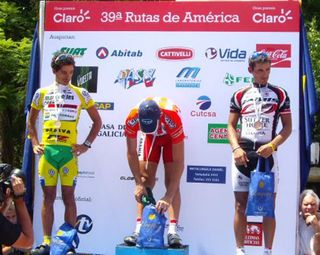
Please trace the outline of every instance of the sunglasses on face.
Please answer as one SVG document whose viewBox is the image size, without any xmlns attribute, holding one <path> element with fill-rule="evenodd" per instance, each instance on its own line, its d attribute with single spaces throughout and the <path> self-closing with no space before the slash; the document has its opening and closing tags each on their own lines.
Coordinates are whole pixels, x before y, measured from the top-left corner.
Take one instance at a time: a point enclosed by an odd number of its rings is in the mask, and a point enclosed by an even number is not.
<svg viewBox="0 0 320 255">
<path fill-rule="evenodd" d="M 61 54 L 57 56 L 55 60 L 56 65 L 57 64 L 62 61 L 69 59 L 73 59 L 73 56 L 70 54 Z"/>
<path fill-rule="evenodd" d="M 260 58 L 268 58 L 269 56 L 266 52 L 262 51 L 258 52 L 254 52 L 251 56 L 250 59 L 253 60 Z"/>
</svg>

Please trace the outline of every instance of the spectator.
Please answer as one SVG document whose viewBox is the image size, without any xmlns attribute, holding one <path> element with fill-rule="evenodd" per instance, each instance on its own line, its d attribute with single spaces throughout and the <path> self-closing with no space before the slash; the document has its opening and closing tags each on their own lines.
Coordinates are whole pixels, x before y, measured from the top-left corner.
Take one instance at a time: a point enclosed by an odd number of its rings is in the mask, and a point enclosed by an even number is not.
<svg viewBox="0 0 320 255">
<path fill-rule="evenodd" d="M 10 246 L 21 249 L 31 249 L 34 239 L 32 225 L 31 220 L 26 207 L 23 197 L 25 193 L 25 186 L 22 179 L 13 175 L 10 177 L 12 186 L 12 192 L 9 187 L 6 189 L 5 198 L 3 202 L 0 207 L 0 245 Z M 7 219 L 4 215 L 5 211 L 11 203 L 12 199 L 16 209 L 17 223 L 13 223 Z M 2 249 L 0 249 L 0 254 L 2 254 Z"/>
<path fill-rule="evenodd" d="M 298 228 L 299 238 L 299 255 L 316 255 L 320 254 L 320 246 L 319 248 L 320 240 L 320 215 L 318 211 L 319 209 L 319 198 L 317 194 L 313 191 L 309 189 L 302 191 L 300 196 L 299 205 L 300 210 L 299 217 L 299 224 Z"/>
</svg>

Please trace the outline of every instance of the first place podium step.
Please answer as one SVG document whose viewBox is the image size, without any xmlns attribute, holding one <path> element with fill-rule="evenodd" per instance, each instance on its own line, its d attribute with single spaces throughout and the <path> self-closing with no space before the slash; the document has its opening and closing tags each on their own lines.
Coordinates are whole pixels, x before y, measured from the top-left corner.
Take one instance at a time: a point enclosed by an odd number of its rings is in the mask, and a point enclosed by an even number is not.
<svg viewBox="0 0 320 255">
<path fill-rule="evenodd" d="M 133 246 L 128 246 L 121 244 L 116 246 L 116 251 L 115 255 L 189 255 L 189 246 L 185 244 L 182 248 L 176 249 L 166 248 L 162 249 L 146 248 L 140 248 Z"/>
</svg>

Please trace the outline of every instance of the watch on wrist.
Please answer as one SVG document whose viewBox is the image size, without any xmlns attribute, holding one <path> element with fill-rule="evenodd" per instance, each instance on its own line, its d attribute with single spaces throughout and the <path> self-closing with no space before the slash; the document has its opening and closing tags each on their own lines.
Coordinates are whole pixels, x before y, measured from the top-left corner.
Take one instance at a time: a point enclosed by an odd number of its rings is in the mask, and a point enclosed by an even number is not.
<svg viewBox="0 0 320 255">
<path fill-rule="evenodd" d="M 93 144 L 87 140 L 83 143 L 86 147 L 91 148 L 91 144 Z"/>
</svg>

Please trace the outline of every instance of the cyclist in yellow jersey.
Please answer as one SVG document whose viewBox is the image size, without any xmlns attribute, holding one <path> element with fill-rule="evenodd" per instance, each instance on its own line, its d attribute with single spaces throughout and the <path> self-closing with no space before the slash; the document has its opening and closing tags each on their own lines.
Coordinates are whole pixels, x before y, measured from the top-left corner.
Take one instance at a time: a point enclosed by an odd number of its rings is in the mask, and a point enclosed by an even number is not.
<svg viewBox="0 0 320 255">
<path fill-rule="evenodd" d="M 39 175 L 40 181 L 44 194 L 42 209 L 42 219 L 44 238 L 43 243 L 34 249 L 31 253 L 40 255 L 49 254 L 50 250 L 52 228 L 54 217 L 53 205 L 56 197 L 56 190 L 58 175 L 60 176 L 62 197 L 65 207 L 64 221 L 75 227 L 77 214 L 74 193 L 78 171 L 77 157 L 88 150 L 96 137 L 101 127 L 102 121 L 93 101 L 87 90 L 71 85 L 70 82 L 74 71 L 75 65 L 74 59 L 71 55 L 61 53 L 55 55 L 51 62 L 52 71 L 55 76 L 55 81 L 48 87 L 38 89 L 34 95 L 32 103 L 28 122 L 29 134 L 33 146 L 33 150 L 35 154 L 41 155 L 39 162 Z M 85 141 L 81 144 L 77 144 L 77 126 L 81 109 L 86 109 L 93 123 L 90 131 Z M 36 127 L 36 121 L 41 110 L 42 112 L 42 138 L 40 143 L 38 139 L 38 133 Z"/>
</svg>

